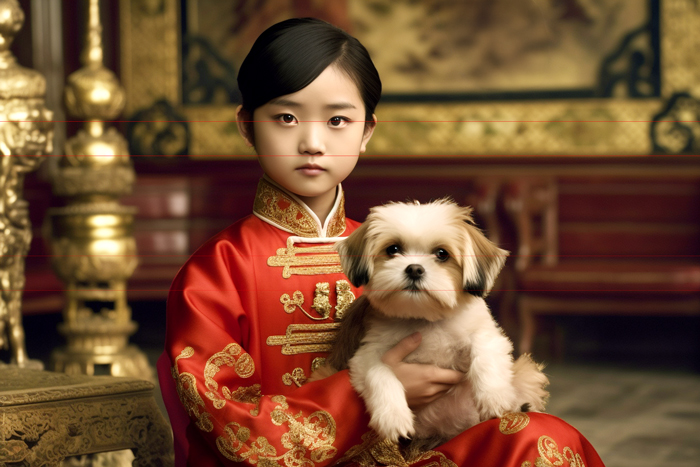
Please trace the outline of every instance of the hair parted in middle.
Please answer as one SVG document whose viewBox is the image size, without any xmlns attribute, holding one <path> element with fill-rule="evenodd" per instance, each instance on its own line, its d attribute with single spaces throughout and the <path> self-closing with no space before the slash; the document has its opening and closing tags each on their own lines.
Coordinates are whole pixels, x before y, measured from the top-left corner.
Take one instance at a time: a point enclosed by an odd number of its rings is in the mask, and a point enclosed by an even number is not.
<svg viewBox="0 0 700 467">
<path fill-rule="evenodd" d="M 366 120 L 370 123 L 381 94 L 381 79 L 366 49 L 358 40 L 343 30 L 324 21 L 314 18 L 293 18 L 275 24 L 263 32 L 257 39 L 240 67 L 237 80 L 242 97 L 242 108 L 252 115 L 255 109 L 278 97 L 296 92 L 306 87 L 312 82 L 330 65 L 335 65 L 350 77 L 357 86 L 365 107 Z"/>
</svg>

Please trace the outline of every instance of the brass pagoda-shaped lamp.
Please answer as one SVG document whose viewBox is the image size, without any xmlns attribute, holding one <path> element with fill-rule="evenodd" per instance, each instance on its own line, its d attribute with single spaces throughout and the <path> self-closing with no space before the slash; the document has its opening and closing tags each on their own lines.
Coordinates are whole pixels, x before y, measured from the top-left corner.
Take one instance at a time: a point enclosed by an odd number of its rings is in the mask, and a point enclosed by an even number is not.
<svg viewBox="0 0 700 467">
<path fill-rule="evenodd" d="M 61 157 L 57 173 L 52 180 L 54 193 L 66 199 L 66 207 L 50 209 L 47 221 L 50 232 L 53 270 L 66 285 L 66 302 L 59 330 L 66 338 L 67 346 L 54 352 L 52 359 L 52 369 L 72 374 L 110 374 L 116 376 L 136 376 L 153 380 L 152 371 L 144 354 L 135 346 L 128 343 L 129 338 L 137 329 L 127 302 L 126 285 L 138 262 L 133 230 L 134 208 L 119 205 L 118 198 L 132 191 L 135 176 L 126 141 L 113 127 L 107 128 L 106 122 L 115 119 L 124 109 L 125 93 L 114 73 L 103 65 L 102 29 L 99 13 L 99 0 L 87 0 L 89 4 L 88 24 L 86 42 L 81 58 L 83 67 L 69 76 L 65 91 L 65 101 L 68 113 L 84 121 L 84 129 L 67 141 L 65 155 Z"/>
</svg>

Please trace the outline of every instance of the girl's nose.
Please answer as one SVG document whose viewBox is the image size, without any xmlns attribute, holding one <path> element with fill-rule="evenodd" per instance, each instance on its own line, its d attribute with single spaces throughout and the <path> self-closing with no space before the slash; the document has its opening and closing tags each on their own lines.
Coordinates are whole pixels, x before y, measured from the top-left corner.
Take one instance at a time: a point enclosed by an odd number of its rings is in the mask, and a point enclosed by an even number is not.
<svg viewBox="0 0 700 467">
<path fill-rule="evenodd" d="M 302 132 L 301 138 L 299 142 L 299 154 L 305 154 L 321 155 L 325 154 L 326 150 L 323 137 L 325 128 L 324 124 L 319 124 L 319 122 L 301 122 L 300 125 L 303 125 L 304 129 Z"/>
</svg>

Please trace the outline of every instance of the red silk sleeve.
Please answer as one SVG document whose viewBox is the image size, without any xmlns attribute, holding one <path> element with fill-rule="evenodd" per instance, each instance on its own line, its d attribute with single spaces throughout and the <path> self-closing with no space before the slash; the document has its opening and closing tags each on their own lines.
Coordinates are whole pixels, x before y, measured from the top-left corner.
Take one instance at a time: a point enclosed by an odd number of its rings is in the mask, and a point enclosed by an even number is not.
<svg viewBox="0 0 700 467">
<path fill-rule="evenodd" d="M 159 364 L 161 377 L 170 369 L 171 377 L 163 391 L 175 434 L 178 465 L 184 465 L 182 458 L 187 457 L 187 465 L 260 464 L 263 459 L 284 465 L 290 463 L 317 466 L 331 464 L 357 443 L 368 428 L 364 405 L 351 386 L 345 371 L 324 380 L 288 389 L 284 394 L 267 390 L 263 376 L 266 371 L 281 372 L 276 366 L 285 364 L 285 358 L 264 345 L 268 327 L 276 318 L 265 310 L 252 308 L 260 305 L 259 295 L 272 285 L 251 265 L 259 254 L 248 248 L 246 242 L 219 238 L 206 244 L 185 265 L 173 283 L 168 297 L 166 351 Z"/>
</svg>

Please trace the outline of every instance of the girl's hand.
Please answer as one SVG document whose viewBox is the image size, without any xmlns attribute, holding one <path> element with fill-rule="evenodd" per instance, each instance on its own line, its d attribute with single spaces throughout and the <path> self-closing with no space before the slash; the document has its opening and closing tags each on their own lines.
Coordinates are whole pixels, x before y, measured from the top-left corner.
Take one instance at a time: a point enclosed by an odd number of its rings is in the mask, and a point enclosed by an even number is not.
<svg viewBox="0 0 700 467">
<path fill-rule="evenodd" d="M 409 407 L 413 410 L 417 410 L 439 398 L 455 384 L 459 383 L 464 378 L 464 374 L 458 371 L 440 368 L 433 365 L 406 363 L 402 361 L 421 344 L 422 337 L 420 333 L 414 333 L 401 341 L 394 347 L 385 353 L 381 361 L 391 368 L 399 381 L 403 384 L 406 393 L 406 397 Z"/>
</svg>

